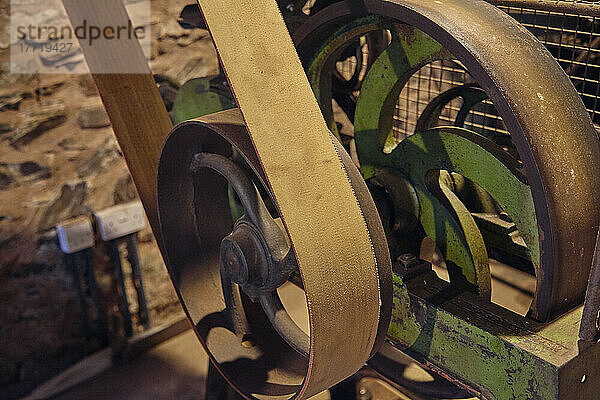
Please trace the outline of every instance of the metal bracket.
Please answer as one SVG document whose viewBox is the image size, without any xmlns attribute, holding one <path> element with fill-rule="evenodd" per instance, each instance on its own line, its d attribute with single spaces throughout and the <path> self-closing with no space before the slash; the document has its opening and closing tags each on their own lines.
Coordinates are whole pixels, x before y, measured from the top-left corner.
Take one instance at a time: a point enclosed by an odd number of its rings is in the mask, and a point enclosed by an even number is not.
<svg viewBox="0 0 600 400">
<path fill-rule="evenodd" d="M 596 243 L 588 283 L 583 309 L 579 333 L 580 345 L 593 344 L 598 341 L 600 334 L 599 320 L 600 308 L 600 228 L 596 240 Z"/>
</svg>

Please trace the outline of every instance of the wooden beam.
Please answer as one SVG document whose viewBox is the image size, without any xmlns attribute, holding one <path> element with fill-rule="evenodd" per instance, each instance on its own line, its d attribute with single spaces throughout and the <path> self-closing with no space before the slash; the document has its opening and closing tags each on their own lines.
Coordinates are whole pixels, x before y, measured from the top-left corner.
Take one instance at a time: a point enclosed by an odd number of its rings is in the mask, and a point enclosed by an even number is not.
<svg viewBox="0 0 600 400">
<path fill-rule="evenodd" d="M 160 154 L 164 140 L 172 128 L 172 123 L 161 97 L 139 42 L 135 36 L 114 40 L 100 38 L 91 42 L 87 40 L 79 41 L 89 68 L 111 121 L 114 132 L 124 156 L 155 236 L 160 242 L 156 200 L 156 175 Z M 86 21 L 87 26 L 106 27 L 127 24 L 130 19 L 122 0 L 62 0 L 73 26 L 80 26 Z"/>
</svg>

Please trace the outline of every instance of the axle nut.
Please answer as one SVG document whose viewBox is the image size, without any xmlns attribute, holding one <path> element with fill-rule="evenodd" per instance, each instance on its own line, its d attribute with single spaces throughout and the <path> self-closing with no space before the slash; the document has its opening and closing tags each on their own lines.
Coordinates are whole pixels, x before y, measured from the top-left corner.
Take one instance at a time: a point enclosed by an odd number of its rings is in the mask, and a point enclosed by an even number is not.
<svg viewBox="0 0 600 400">
<path fill-rule="evenodd" d="M 265 251 L 262 243 L 255 228 L 246 223 L 238 223 L 234 228 L 233 232 L 222 240 L 220 247 L 220 252 L 221 264 L 234 282 L 240 285 L 244 285 L 248 283 L 261 283 L 267 269 L 267 260 Z"/>
</svg>

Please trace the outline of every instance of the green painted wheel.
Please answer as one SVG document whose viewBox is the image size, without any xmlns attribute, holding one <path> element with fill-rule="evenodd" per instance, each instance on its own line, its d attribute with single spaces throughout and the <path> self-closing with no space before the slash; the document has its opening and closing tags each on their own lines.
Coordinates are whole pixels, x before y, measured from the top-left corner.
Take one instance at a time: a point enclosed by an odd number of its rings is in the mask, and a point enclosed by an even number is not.
<svg viewBox="0 0 600 400">
<path fill-rule="evenodd" d="M 442 4 L 413 0 L 365 2 L 360 10 L 341 1 L 310 17 L 296 33 L 295 39 L 309 79 L 326 118 L 333 130 L 331 104 L 331 71 L 339 55 L 349 43 L 371 32 L 387 30 L 391 35 L 391 43 L 370 66 L 362 82 L 353 121 L 355 142 L 362 173 L 368 181 L 382 180 L 381 174 L 394 175 L 413 186 L 415 196 L 405 195 L 408 200 L 417 202 L 404 208 L 418 220 L 423 234 L 433 239 L 451 268 L 451 284 L 467 284 L 484 298 L 489 296 L 489 272 L 485 241 L 471 211 L 463 202 L 457 190 L 466 179 L 491 196 L 487 210 L 497 207 L 512 219 L 525 245 L 523 254 L 531 259 L 537 280 L 537 288 L 531 310 L 531 317 L 545 321 L 554 318 L 580 302 L 584 294 L 593 248 L 594 234 L 600 215 L 593 205 L 599 202 L 596 176 L 600 175 L 600 151 L 596 134 L 580 99 L 556 62 L 540 43 L 525 34 L 523 28 L 493 7 L 479 2 L 472 4 L 463 0 L 451 0 Z M 411 77 L 425 65 L 438 60 L 455 62 L 466 70 L 477 85 L 435 99 L 418 123 L 418 132 L 400 143 L 394 136 L 394 114 L 398 97 Z M 460 128 L 473 106 L 481 101 L 492 102 L 509 135 L 486 138 L 474 132 Z M 451 127 L 435 128 L 440 110 L 456 97 L 461 97 L 463 105 Z M 387 187 L 387 194 L 399 191 Z"/>
<path fill-rule="evenodd" d="M 346 42 L 366 33 L 387 28 L 391 30 L 392 42 L 373 63 L 365 76 L 358 99 L 354 121 L 354 126 L 361 163 L 370 147 L 360 142 L 366 131 L 377 131 L 377 143 L 390 146 L 393 114 L 400 91 L 412 73 L 431 61 L 438 59 L 448 59 L 449 55 L 442 46 L 417 29 L 392 23 L 381 18 L 363 17 L 340 27 L 313 57 L 306 72 L 326 117 L 332 127 L 330 78 L 333 68 L 332 61 L 343 48 Z M 426 187 L 414 186 L 417 204 L 405 207 L 403 211 L 418 219 L 426 235 L 433 239 L 443 255 L 449 270 L 451 281 L 456 284 L 466 284 L 482 296 L 489 298 L 491 291 L 491 282 L 486 249 L 483 239 L 467 209 L 446 185 L 438 185 L 437 195 L 442 194 L 444 202 L 440 202 Z M 389 168 L 389 172 L 401 175 L 412 182 L 411 177 L 401 173 L 398 169 L 384 163 L 364 164 L 362 171 L 366 179 L 373 178 L 381 168 Z M 407 71 L 400 85 L 393 75 L 389 82 L 384 79 L 389 68 Z M 379 117 L 387 118 L 388 135 L 379 134 L 380 124 Z M 381 95 L 386 84 L 394 92 L 387 96 Z M 388 241 L 392 249 L 396 247 L 390 237 L 394 233 L 388 230 Z M 369 130 L 368 125 L 376 120 L 377 124 Z M 380 175 L 376 181 L 385 186 Z M 447 174 L 441 174 L 439 179 L 444 179 Z M 383 79 L 372 80 L 373 75 Z M 372 94 L 366 98 L 363 93 Z M 394 190 L 387 186 L 386 191 Z M 403 251 L 397 251 L 397 257 Z M 393 60 L 399 63 L 392 65 Z"/>
<path fill-rule="evenodd" d="M 516 160 L 512 159 L 502 148 L 486 141 L 476 133 L 465 129 L 451 128 L 428 130 L 434 126 L 442 110 L 453 98 L 462 97 L 463 102 L 455 123 L 462 124 L 469 110 L 487 97 L 484 91 L 471 85 L 449 91 L 433 99 L 417 120 L 415 134 L 398 143 L 395 139 L 393 129 L 394 108 L 401 91 L 412 75 L 432 60 L 449 59 L 449 54 L 443 51 L 440 44 L 417 28 L 406 28 L 393 35 L 393 42 L 379 57 L 368 72 L 358 98 L 355 122 L 355 132 L 358 154 L 365 177 L 374 176 L 384 167 L 404 176 L 414 185 L 418 195 L 418 212 L 415 216 L 420 222 L 427 236 L 433 240 L 443 256 L 449 271 L 451 282 L 460 283 L 464 280 L 475 287 L 480 296 L 489 297 L 491 292 L 491 282 L 488 257 L 483 237 L 469 210 L 451 188 L 448 172 L 454 172 L 476 183 L 490 194 L 513 219 L 529 248 L 532 261 L 537 271 L 539 264 L 537 225 L 531 192 Z M 444 171 L 434 180 L 428 177 L 429 171 Z"/>
</svg>

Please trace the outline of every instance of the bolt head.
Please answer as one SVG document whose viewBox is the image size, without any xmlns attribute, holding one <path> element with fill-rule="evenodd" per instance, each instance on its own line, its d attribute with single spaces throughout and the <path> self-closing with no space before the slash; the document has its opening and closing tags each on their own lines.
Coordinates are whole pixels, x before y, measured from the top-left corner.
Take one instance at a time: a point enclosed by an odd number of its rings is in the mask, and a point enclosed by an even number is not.
<svg viewBox="0 0 600 400">
<path fill-rule="evenodd" d="M 227 273 L 234 282 L 240 285 L 247 283 L 249 275 L 248 267 L 244 253 L 244 252 L 239 244 L 231 234 L 222 240 L 220 249 L 221 257 L 221 263 Z"/>
</svg>

